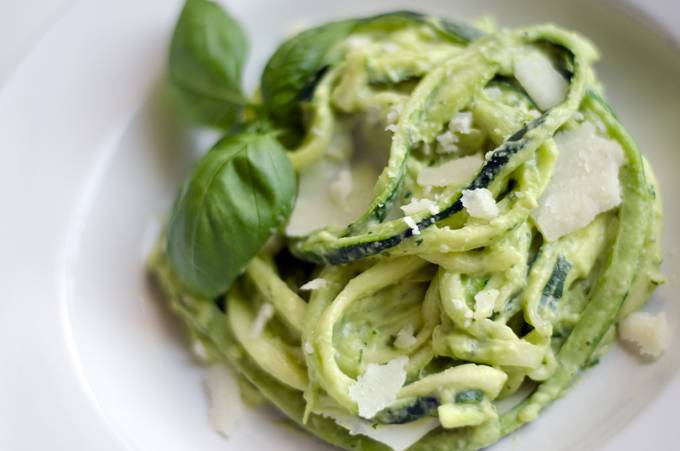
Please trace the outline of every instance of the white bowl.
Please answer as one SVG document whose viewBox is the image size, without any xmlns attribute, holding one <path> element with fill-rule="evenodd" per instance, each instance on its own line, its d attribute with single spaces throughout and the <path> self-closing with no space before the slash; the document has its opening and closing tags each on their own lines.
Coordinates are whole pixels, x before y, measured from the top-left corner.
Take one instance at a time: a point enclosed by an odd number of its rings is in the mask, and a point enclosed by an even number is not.
<svg viewBox="0 0 680 451">
<path fill-rule="evenodd" d="M 0 449 L 137 450 L 203 450 L 320 449 L 325 445 L 283 423 L 268 409 L 250 409 L 241 421 L 238 433 L 227 441 L 214 433 L 208 423 L 200 367 L 193 362 L 177 321 L 169 315 L 150 290 L 143 269 L 145 257 L 180 182 L 197 153 L 209 146 L 214 136 L 193 134 L 183 126 L 167 103 L 161 89 L 169 37 L 181 4 L 177 1 L 147 0 L 140 2 L 81 2 L 70 7 L 40 40 L 0 90 L 0 201 L 8 208 L 0 221 L 0 273 L 5 296 L 0 306 Z M 680 192 L 680 151 L 680 60 L 671 29 L 667 32 L 633 10 L 614 2 L 520 0 L 452 1 L 345 0 L 341 2 L 233 0 L 228 7 L 246 25 L 253 47 L 247 74 L 248 86 L 254 87 L 263 64 L 289 27 L 339 17 L 408 7 L 460 19 L 472 19 L 488 12 L 504 27 L 550 21 L 584 32 L 601 48 L 603 57 L 598 69 L 612 104 L 657 171 L 666 202 L 665 270 L 670 282 L 658 291 L 648 308 L 667 311 L 672 329 L 677 329 L 680 312 L 677 296 L 680 257 L 676 254 L 680 214 L 676 197 Z M 680 433 L 675 425 L 676 403 L 680 398 L 680 335 L 674 334 L 670 349 L 657 363 L 647 364 L 618 347 L 584 375 L 566 397 L 552 405 L 537 421 L 496 445 L 493 450 L 598 450 L 675 449 Z M 664 23 L 674 23 L 663 11 L 674 11 L 676 21 L 680 13 L 666 3 L 652 10 Z"/>
</svg>

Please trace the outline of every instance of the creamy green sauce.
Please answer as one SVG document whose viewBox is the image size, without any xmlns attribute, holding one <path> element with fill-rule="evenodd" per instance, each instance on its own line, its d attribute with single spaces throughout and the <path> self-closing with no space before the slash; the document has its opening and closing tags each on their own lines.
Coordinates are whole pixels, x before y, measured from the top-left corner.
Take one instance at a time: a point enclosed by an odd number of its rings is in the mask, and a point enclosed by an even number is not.
<svg viewBox="0 0 680 451">
<path fill-rule="evenodd" d="M 252 261 L 238 283 L 222 298 L 223 312 L 213 300 L 190 298 L 175 280 L 161 245 L 150 263 L 163 285 L 173 309 L 185 319 L 194 338 L 206 344 L 215 359 L 227 359 L 273 403 L 302 425 L 333 444 L 349 449 L 381 449 L 381 445 L 363 436 L 353 436 L 323 415 L 330 410 L 357 417 L 360 402 L 351 396 L 351 389 L 369 366 L 407 356 L 406 381 L 392 403 L 373 418 L 374 423 L 409 422 L 425 416 L 437 417 L 442 426 L 413 444 L 411 450 L 481 449 L 537 417 L 539 411 L 567 389 L 575 376 L 606 348 L 619 312 L 630 312 L 643 304 L 659 281 L 661 209 L 655 179 L 631 139 L 600 98 L 592 65 L 596 52 L 583 37 L 551 26 L 490 33 L 468 44 L 452 42 L 426 24 L 409 21 L 389 26 L 364 26 L 337 44 L 340 61 L 326 71 L 307 105 L 307 134 L 289 157 L 300 174 L 322 160 L 351 162 L 351 154 L 372 152 L 370 143 L 357 146 L 346 118 L 357 117 L 377 124 L 376 141 L 391 135 L 390 158 L 369 195 L 374 201 L 345 228 L 334 225 L 288 241 L 294 254 L 318 262 L 304 276 L 323 279 L 322 286 L 310 292 L 299 290 L 304 280 L 287 284 L 283 279 L 292 268 L 276 265 L 275 252 L 264 251 Z M 620 172 L 621 204 L 598 215 L 587 225 L 550 242 L 544 239 L 531 215 L 551 177 L 559 150 L 551 138 L 560 131 L 577 127 L 586 120 L 597 125 L 599 135 L 619 143 L 626 158 Z M 472 217 L 467 208 L 456 209 L 464 186 L 426 186 L 417 182 L 421 169 L 471 155 L 485 156 L 474 183 L 492 192 L 498 212 L 491 218 Z M 561 102 L 543 112 L 513 76 L 517 59 L 539 49 L 566 78 L 569 88 Z M 499 413 L 494 403 L 517 392 L 523 384 L 537 384 L 537 389 L 508 413 Z M 250 333 L 264 303 L 276 310 L 260 335 Z M 400 208 L 415 199 L 426 199 L 430 208 L 403 216 Z M 348 138 L 346 152 L 331 151 L 338 136 Z M 349 248 L 354 249 L 348 261 L 336 257 Z"/>
</svg>

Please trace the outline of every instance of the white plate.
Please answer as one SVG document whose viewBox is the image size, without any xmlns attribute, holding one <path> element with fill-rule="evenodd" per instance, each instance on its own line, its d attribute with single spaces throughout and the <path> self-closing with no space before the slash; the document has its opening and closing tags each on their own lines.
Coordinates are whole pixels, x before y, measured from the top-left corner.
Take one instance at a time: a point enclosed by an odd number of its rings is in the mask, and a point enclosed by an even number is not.
<svg viewBox="0 0 680 451">
<path fill-rule="evenodd" d="M 178 122 L 160 89 L 169 36 L 180 5 L 177 1 L 149 0 L 134 2 L 83 2 L 72 5 L 38 42 L 0 91 L 0 202 L 4 212 L 0 221 L 0 278 L 3 290 L 0 312 L 0 450 L 193 450 L 320 449 L 320 443 L 276 421 L 266 408 L 248 412 L 236 436 L 226 442 L 209 429 L 199 367 L 192 362 L 177 322 L 159 305 L 146 285 L 143 269 L 144 256 L 181 179 L 195 153 L 210 144 L 191 135 Z M 680 152 L 676 151 L 680 138 L 680 54 L 669 36 L 649 21 L 617 4 L 586 1 L 552 2 L 538 0 L 466 2 L 462 0 L 430 0 L 417 2 L 419 9 L 458 18 L 474 18 L 485 12 L 495 15 L 504 26 L 551 21 L 581 30 L 593 39 L 604 53 L 599 71 L 614 106 L 657 170 L 666 202 L 666 273 L 671 281 L 658 292 L 649 308 L 667 310 L 672 328 L 678 329 L 680 305 L 676 302 L 680 261 L 676 253 L 680 215 L 676 197 L 680 192 Z M 680 433 L 675 423 L 680 390 L 680 337 L 674 333 L 672 349 L 656 364 L 643 364 L 634 356 L 617 348 L 533 424 L 498 445 L 493 450 L 596 450 L 675 449 Z M 380 0 L 345 0 L 341 2 L 237 0 L 230 2 L 231 11 L 246 24 L 252 43 L 252 58 L 246 76 L 252 88 L 262 65 L 288 26 L 342 16 L 415 6 L 415 2 Z M 663 23 L 673 24 L 680 14 L 669 2 L 660 2 L 650 9 Z"/>
</svg>

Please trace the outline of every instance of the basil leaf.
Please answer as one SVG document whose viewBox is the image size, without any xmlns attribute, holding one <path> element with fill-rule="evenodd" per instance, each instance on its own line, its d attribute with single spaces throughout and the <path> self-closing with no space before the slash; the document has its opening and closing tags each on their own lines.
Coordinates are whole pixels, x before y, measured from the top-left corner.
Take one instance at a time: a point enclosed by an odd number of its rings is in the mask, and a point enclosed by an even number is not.
<svg viewBox="0 0 680 451">
<path fill-rule="evenodd" d="M 328 23 L 302 32 L 284 42 L 269 59 L 261 78 L 261 88 L 265 104 L 274 120 L 279 124 L 291 127 L 299 127 L 301 118 L 300 102 L 308 100 L 312 97 L 314 89 L 329 67 L 338 62 L 341 56 L 338 52 L 333 51 L 336 46 L 353 33 L 376 30 L 387 31 L 399 26 L 408 26 L 414 24 L 426 24 L 446 38 L 456 43 L 466 43 L 484 34 L 474 27 L 441 19 L 410 11 L 395 11 L 364 18 L 350 19 Z"/>
<path fill-rule="evenodd" d="M 332 54 L 333 47 L 348 36 L 358 21 L 354 20 L 344 20 L 330 23 L 304 31 L 284 42 L 276 51 L 267 63 L 261 78 L 261 88 L 264 101 L 273 117 L 278 123 L 293 126 L 300 120 L 299 103 L 304 92 L 313 92 L 314 86 L 319 80 L 325 66 L 338 61 L 339 55 Z"/>
<path fill-rule="evenodd" d="M 293 207 L 296 191 L 296 176 L 285 150 L 272 133 L 256 134 L 248 132 L 224 138 L 200 160 L 192 175 L 183 188 L 174 207 L 167 235 L 167 250 L 173 267 L 183 285 L 193 293 L 211 298 L 225 292 L 239 275 L 250 259 L 259 251 L 266 241 L 289 217 Z"/>
<path fill-rule="evenodd" d="M 247 38 L 239 23 L 215 2 L 207 0 L 187 0 L 179 18 L 172 39 L 169 60 L 169 71 L 170 79 L 182 103 L 193 117 L 203 123 L 227 128 L 239 119 L 241 110 L 246 103 L 241 87 L 242 73 L 247 54 Z"/>
</svg>

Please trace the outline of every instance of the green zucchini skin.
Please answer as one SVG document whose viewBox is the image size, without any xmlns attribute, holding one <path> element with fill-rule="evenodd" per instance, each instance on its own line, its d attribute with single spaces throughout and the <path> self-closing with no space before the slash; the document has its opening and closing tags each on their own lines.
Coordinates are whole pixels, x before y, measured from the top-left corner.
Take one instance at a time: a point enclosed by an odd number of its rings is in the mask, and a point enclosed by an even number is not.
<svg viewBox="0 0 680 451">
<path fill-rule="evenodd" d="M 441 404 L 440 400 L 434 396 L 421 396 L 402 406 L 387 408 L 377 414 L 374 418 L 376 422 L 384 424 L 403 424 L 415 421 L 427 416 L 436 416 L 437 409 Z M 476 404 L 480 402 L 484 399 L 484 393 L 476 388 L 456 393 L 454 400 L 456 404 Z"/>
<path fill-rule="evenodd" d="M 544 288 L 540 302 L 542 306 L 551 309 L 555 309 L 557 301 L 562 298 L 566 279 L 572 267 L 571 263 L 564 257 L 560 255 L 557 259 L 549 279 Z"/>
<path fill-rule="evenodd" d="M 389 408 L 385 409 L 377 414 L 373 419 L 379 423 L 386 424 L 403 424 L 415 421 L 424 417 L 435 415 L 440 404 L 438 398 L 431 396 L 425 396 L 417 398 L 405 406 Z"/>
</svg>

